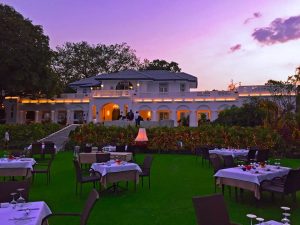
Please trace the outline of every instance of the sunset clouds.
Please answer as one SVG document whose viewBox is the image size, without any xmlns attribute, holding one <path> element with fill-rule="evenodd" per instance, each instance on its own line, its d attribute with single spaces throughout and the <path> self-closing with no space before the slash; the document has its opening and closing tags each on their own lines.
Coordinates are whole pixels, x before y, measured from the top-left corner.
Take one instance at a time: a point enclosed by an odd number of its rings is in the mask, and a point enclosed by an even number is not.
<svg viewBox="0 0 300 225">
<path fill-rule="evenodd" d="M 280 18 L 278 18 L 271 22 L 271 24 L 267 27 L 258 28 L 252 33 L 252 37 L 257 41 L 264 45 L 270 45 L 278 43 L 283 43 L 287 42 L 291 40 L 295 40 L 300 38 L 300 16 L 293 16 L 286 19 Z"/>
<path fill-rule="evenodd" d="M 263 15 L 259 12 L 255 12 L 254 14 L 253 12 L 253 16 L 248 18 L 244 21 L 244 24 L 246 24 L 250 22 L 250 21 L 261 17 Z"/>
<path fill-rule="evenodd" d="M 230 48 L 229 53 L 231 53 L 241 50 L 242 46 L 241 44 L 237 44 L 231 47 Z"/>
</svg>

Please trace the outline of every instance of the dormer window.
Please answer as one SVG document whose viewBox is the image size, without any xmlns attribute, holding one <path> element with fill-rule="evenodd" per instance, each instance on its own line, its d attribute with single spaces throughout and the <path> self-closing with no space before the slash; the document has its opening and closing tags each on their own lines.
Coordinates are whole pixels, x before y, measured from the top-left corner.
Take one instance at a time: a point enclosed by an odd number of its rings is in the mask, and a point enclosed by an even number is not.
<svg viewBox="0 0 300 225">
<path fill-rule="evenodd" d="M 164 93 L 168 92 L 168 84 L 166 83 L 160 83 L 159 86 L 159 91 L 160 93 Z"/>
<path fill-rule="evenodd" d="M 186 91 L 186 87 L 185 83 L 180 83 L 180 92 L 185 92 Z"/>
<path fill-rule="evenodd" d="M 132 90 L 133 88 L 133 86 L 131 82 L 127 81 L 121 81 L 117 84 L 116 89 L 117 90 Z"/>
</svg>

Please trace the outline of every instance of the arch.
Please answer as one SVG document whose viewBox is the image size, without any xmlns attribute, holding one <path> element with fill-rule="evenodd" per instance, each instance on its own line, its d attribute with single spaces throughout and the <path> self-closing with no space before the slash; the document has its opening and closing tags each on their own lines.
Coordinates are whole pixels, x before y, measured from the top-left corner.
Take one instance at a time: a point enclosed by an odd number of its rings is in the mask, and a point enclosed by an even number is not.
<svg viewBox="0 0 300 225">
<path fill-rule="evenodd" d="M 161 110 L 170 111 L 170 108 L 166 105 L 160 105 L 157 109 L 157 110 Z"/>
<path fill-rule="evenodd" d="M 218 107 L 218 111 L 220 111 L 230 108 L 230 105 L 224 104 Z"/>
<path fill-rule="evenodd" d="M 177 107 L 176 110 L 179 111 L 190 111 L 190 108 L 188 106 L 184 105 L 181 105 Z"/>
<path fill-rule="evenodd" d="M 100 121 L 107 121 L 118 120 L 120 116 L 120 107 L 119 105 L 112 102 L 110 102 L 103 105 L 102 106 L 100 112 Z"/>
<path fill-rule="evenodd" d="M 197 107 L 197 111 L 200 110 L 211 110 L 209 106 L 207 105 L 200 105 Z"/>
<path fill-rule="evenodd" d="M 139 107 L 139 111 L 143 110 L 147 110 L 151 111 L 152 110 L 150 106 L 146 105 L 143 105 Z"/>
</svg>

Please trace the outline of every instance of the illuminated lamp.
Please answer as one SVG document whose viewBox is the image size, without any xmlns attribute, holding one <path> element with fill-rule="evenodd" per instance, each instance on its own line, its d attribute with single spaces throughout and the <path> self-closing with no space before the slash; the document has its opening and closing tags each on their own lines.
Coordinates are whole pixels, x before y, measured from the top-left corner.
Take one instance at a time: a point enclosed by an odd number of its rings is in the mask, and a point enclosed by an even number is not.
<svg viewBox="0 0 300 225">
<path fill-rule="evenodd" d="M 135 139 L 136 142 L 147 142 L 148 140 L 147 134 L 146 133 L 146 129 L 144 128 L 139 128 L 138 134 L 136 138 Z"/>
</svg>

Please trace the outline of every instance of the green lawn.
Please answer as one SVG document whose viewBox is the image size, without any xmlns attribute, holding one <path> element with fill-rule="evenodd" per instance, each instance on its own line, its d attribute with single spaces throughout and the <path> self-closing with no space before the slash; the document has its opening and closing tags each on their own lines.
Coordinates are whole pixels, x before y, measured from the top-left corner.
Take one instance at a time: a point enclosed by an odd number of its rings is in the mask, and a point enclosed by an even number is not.
<svg viewBox="0 0 300 225">
<path fill-rule="evenodd" d="M 172 225 L 176 224 L 185 225 L 195 225 L 195 215 L 192 203 L 192 196 L 201 195 L 212 194 L 214 189 L 212 168 L 210 168 L 206 165 L 201 166 L 201 159 L 197 162 L 194 156 L 188 155 L 173 155 L 155 154 L 152 170 L 152 185 L 150 191 L 146 184 L 143 189 L 139 183 L 136 193 L 131 183 L 128 190 L 117 194 L 111 193 L 100 194 L 100 198 L 92 212 L 88 224 L 123 225 Z M 46 180 L 43 174 L 37 176 L 30 192 L 30 197 L 31 201 L 45 200 L 53 212 L 77 212 L 81 210 L 88 194 L 92 187 L 91 183 L 83 185 L 83 193 L 81 198 L 75 195 L 75 178 L 71 152 L 62 152 L 57 155 L 52 168 L 51 183 L 46 186 Z M 256 208 L 254 202 L 252 193 L 245 191 L 243 202 L 236 202 L 234 196 L 234 192 L 230 198 L 227 188 L 225 194 L 226 201 L 230 214 L 231 220 L 243 224 L 250 224 L 245 215 L 248 213 L 253 213 L 267 219 L 279 220 L 281 216 L 280 206 L 284 205 L 292 207 L 292 224 L 300 224 L 300 208 L 295 208 L 291 202 L 291 198 L 286 198 L 282 202 L 279 197 L 272 203 L 268 194 L 265 194 L 262 203 Z M 71 218 L 70 220 L 61 219 L 50 219 L 50 224 L 62 224 L 67 225 L 79 224 L 79 220 Z M 283 164 L 287 166 L 296 167 L 300 166 L 300 160 L 284 160 Z M 144 155 L 137 155 L 137 161 L 142 162 Z M 297 199 L 300 203 L 300 197 L 298 193 Z"/>
</svg>

